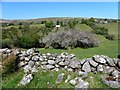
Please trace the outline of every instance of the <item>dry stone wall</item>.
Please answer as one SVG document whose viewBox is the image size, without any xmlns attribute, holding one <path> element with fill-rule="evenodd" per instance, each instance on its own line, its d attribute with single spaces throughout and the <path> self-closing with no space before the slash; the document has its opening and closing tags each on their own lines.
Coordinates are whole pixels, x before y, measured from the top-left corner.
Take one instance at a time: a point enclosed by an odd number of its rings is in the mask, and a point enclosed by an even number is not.
<svg viewBox="0 0 120 90">
<path fill-rule="evenodd" d="M 19 84 L 20 85 L 25 85 L 29 83 L 33 78 L 32 72 L 38 72 L 39 70 L 39 69 L 55 71 L 58 71 L 63 68 L 68 71 L 77 72 L 80 77 L 77 77 L 75 79 L 71 80 L 69 75 L 65 81 L 66 82 L 68 82 L 70 80 L 70 84 L 76 87 L 77 88 L 89 88 L 89 83 L 81 79 L 87 77 L 88 74 L 86 73 L 93 72 L 93 73 L 102 72 L 107 73 L 111 76 L 106 76 L 102 77 L 102 82 L 113 88 L 119 88 L 120 86 L 120 59 L 116 58 L 111 58 L 107 56 L 103 55 L 94 55 L 94 56 L 90 58 L 86 58 L 82 60 L 78 60 L 74 54 L 69 54 L 65 52 L 64 52 L 60 54 L 50 54 L 52 53 L 42 54 L 38 52 L 35 48 L 29 49 L 26 51 L 21 51 L 17 49 L 12 50 L 5 48 L 7 49 L 2 49 L 1 48 L 0 53 L 3 57 L 7 57 L 12 53 L 14 53 L 14 56 L 15 54 L 19 62 L 19 67 L 24 69 L 25 74 Z M 63 77 L 64 77 L 64 73 L 59 75 L 58 74 L 58 78 L 57 83 L 61 82 Z M 81 77 L 82 76 L 83 76 L 82 78 Z"/>
</svg>

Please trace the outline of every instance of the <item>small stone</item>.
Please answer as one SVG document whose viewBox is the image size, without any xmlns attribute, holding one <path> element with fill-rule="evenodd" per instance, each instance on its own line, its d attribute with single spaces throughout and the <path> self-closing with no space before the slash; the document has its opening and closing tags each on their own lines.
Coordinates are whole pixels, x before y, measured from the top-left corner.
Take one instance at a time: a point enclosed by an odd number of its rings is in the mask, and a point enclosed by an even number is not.
<svg viewBox="0 0 120 90">
<path fill-rule="evenodd" d="M 71 75 L 68 75 L 66 80 L 65 81 L 66 84 L 70 79 L 71 77 Z"/>
<path fill-rule="evenodd" d="M 72 68 L 68 68 L 67 71 L 72 72 L 74 70 Z"/>
<path fill-rule="evenodd" d="M 65 66 L 66 65 L 65 62 L 59 62 L 60 67 L 61 66 Z"/>
<path fill-rule="evenodd" d="M 33 56 L 32 59 L 34 61 L 38 61 L 39 60 L 39 56 Z"/>
<path fill-rule="evenodd" d="M 48 63 L 52 65 L 56 64 L 55 63 L 55 61 L 53 60 L 48 60 Z"/>
<path fill-rule="evenodd" d="M 27 74 L 29 75 L 25 74 L 23 78 L 20 82 L 21 85 L 25 85 L 29 83 L 30 83 L 30 82 L 33 78 L 32 74 Z"/>
<path fill-rule="evenodd" d="M 55 67 L 57 68 L 61 67 L 59 65 L 55 64 Z"/>
<path fill-rule="evenodd" d="M 56 66 L 51 65 L 46 65 L 46 69 L 52 69 Z"/>
<path fill-rule="evenodd" d="M 75 90 L 80 90 L 77 88 L 89 88 L 89 83 L 85 81 L 82 80 L 80 81 L 79 82 L 75 87 Z"/>
<path fill-rule="evenodd" d="M 88 77 L 88 73 L 86 72 L 79 71 L 78 74 L 80 76 L 82 76 L 82 78 L 87 78 Z"/>
<path fill-rule="evenodd" d="M 56 82 L 58 84 L 62 82 L 64 78 L 64 75 L 66 74 L 62 73 L 58 75 Z"/>
<path fill-rule="evenodd" d="M 99 72 L 103 72 L 103 65 L 98 65 L 97 68 L 98 73 Z"/>
<path fill-rule="evenodd" d="M 59 68 L 54 68 L 53 71 L 59 71 Z"/>
<path fill-rule="evenodd" d="M 29 58 L 27 57 L 23 58 L 26 60 L 24 61 L 29 61 Z"/>
<path fill-rule="evenodd" d="M 33 61 L 29 61 L 28 64 L 28 66 L 32 68 L 35 64 L 35 62 Z"/>
<path fill-rule="evenodd" d="M 71 79 L 73 80 L 70 80 L 70 84 L 74 86 L 74 85 L 78 84 L 77 83 L 75 79 Z"/>
<path fill-rule="evenodd" d="M 48 63 L 45 61 L 40 63 L 43 65 L 46 65 Z"/>
<path fill-rule="evenodd" d="M 21 67 L 27 64 L 28 63 L 26 63 L 22 61 L 22 62 L 19 63 L 20 68 Z"/>
<path fill-rule="evenodd" d="M 112 75 L 118 78 L 120 76 L 120 72 L 118 70 L 114 70 L 112 73 Z"/>
<path fill-rule="evenodd" d="M 51 56 L 51 54 L 49 53 L 47 53 L 47 56 Z"/>
<path fill-rule="evenodd" d="M 34 66 L 31 71 L 32 72 L 38 72 L 38 71 Z"/>
</svg>

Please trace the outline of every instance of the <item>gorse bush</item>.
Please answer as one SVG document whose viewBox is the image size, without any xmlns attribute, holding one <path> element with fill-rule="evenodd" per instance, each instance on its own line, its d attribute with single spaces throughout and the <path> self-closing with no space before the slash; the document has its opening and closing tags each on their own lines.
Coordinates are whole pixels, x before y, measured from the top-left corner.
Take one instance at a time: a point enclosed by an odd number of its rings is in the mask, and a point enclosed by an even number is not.
<svg viewBox="0 0 120 90">
<path fill-rule="evenodd" d="M 66 49 L 70 47 L 72 48 L 79 47 L 84 48 L 88 48 L 98 46 L 98 41 L 94 38 L 93 34 L 92 34 L 89 32 L 82 32 L 78 30 L 74 30 L 76 29 L 72 30 L 71 29 L 69 30 L 61 30 L 54 33 L 49 33 L 43 40 L 43 41 L 47 46 L 55 48 L 62 48 Z"/>
<path fill-rule="evenodd" d="M 19 66 L 18 68 L 18 62 L 15 55 L 13 54 L 12 54 L 6 58 L 2 58 L 5 59 L 1 61 L 4 61 L 2 63 L 3 67 L 2 74 L 3 76 L 14 72 L 18 70 Z"/>
</svg>

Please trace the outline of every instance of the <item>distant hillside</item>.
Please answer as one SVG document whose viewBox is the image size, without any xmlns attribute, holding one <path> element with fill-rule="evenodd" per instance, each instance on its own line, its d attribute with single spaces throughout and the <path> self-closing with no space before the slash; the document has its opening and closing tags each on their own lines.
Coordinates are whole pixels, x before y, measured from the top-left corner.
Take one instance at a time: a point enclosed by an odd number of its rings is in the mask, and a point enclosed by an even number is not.
<svg viewBox="0 0 120 90">
<path fill-rule="evenodd" d="M 46 21 L 44 20 L 49 21 L 62 21 L 75 20 L 88 19 L 90 18 L 75 17 L 53 17 L 51 18 L 43 18 L 29 19 L 22 19 L 10 20 L 4 19 L 0 19 L 0 23 L 4 23 L 17 22 L 35 22 Z M 94 19 L 99 20 L 105 19 L 107 18 L 96 18 Z M 110 21 L 113 20 L 118 20 L 116 19 L 106 19 Z"/>
</svg>

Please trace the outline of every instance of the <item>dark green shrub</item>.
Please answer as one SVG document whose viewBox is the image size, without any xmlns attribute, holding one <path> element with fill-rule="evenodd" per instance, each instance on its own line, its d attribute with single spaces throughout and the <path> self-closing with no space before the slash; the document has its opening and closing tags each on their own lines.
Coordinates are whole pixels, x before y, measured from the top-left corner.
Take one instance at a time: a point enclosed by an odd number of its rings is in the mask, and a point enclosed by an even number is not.
<svg viewBox="0 0 120 90">
<path fill-rule="evenodd" d="M 115 40 L 115 35 L 111 34 L 109 34 L 105 36 L 105 38 L 111 40 Z"/>
<path fill-rule="evenodd" d="M 12 48 L 14 46 L 13 41 L 12 39 L 3 39 L 2 42 L 2 48 Z"/>
</svg>

